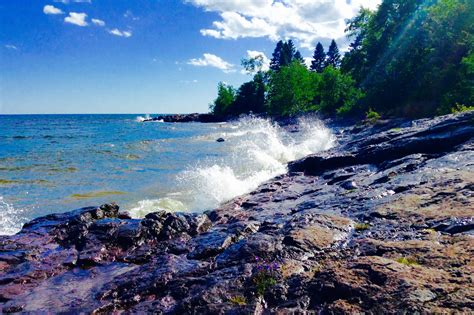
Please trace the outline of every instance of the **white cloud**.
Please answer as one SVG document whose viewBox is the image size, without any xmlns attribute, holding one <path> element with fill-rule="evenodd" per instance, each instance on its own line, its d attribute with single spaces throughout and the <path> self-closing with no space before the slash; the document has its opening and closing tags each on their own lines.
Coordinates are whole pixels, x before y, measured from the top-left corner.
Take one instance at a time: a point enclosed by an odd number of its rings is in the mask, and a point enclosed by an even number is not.
<svg viewBox="0 0 474 315">
<path fill-rule="evenodd" d="M 283 0 L 279 1 L 269 0 L 184 0 L 187 2 L 202 8 L 206 11 L 215 12 L 220 15 L 220 19 L 213 22 L 212 27 L 200 30 L 202 35 L 223 39 L 235 39 L 249 37 L 266 37 L 274 41 L 291 38 L 296 40 L 300 47 L 314 49 L 316 42 L 320 41 L 327 45 L 334 37 L 344 50 L 348 43 L 344 33 L 345 25 L 345 19 L 351 18 L 356 15 L 361 6 L 374 9 L 382 0 Z"/>
<path fill-rule="evenodd" d="M 213 54 L 208 53 L 204 53 L 202 58 L 195 58 L 191 59 L 187 62 L 189 65 L 205 67 L 206 66 L 217 68 L 227 73 L 231 72 L 235 72 L 234 66 L 221 58 Z"/>
<path fill-rule="evenodd" d="M 135 16 L 131 10 L 128 10 L 122 15 L 126 18 L 128 18 L 135 21 L 140 19 L 139 17 Z"/>
<path fill-rule="evenodd" d="M 83 27 L 88 25 L 89 24 L 85 21 L 87 17 L 87 14 L 83 13 L 70 12 L 69 15 L 70 16 L 65 17 L 64 21 L 67 23 L 73 24 L 76 25 Z"/>
<path fill-rule="evenodd" d="M 97 19 L 92 18 L 91 20 L 93 24 L 97 25 L 98 26 L 105 26 L 105 22 L 103 20 Z"/>
<path fill-rule="evenodd" d="M 108 31 L 109 33 L 114 35 L 116 36 L 123 37 L 127 38 L 132 36 L 132 32 L 130 31 L 122 31 L 116 28 L 115 29 L 109 30 Z"/>
<path fill-rule="evenodd" d="M 55 15 L 59 14 L 63 14 L 64 12 L 58 8 L 57 8 L 52 5 L 45 5 L 43 9 L 43 13 L 46 14 Z"/>
<path fill-rule="evenodd" d="M 16 45 L 9 44 L 4 45 L 5 48 L 12 50 L 18 50 L 18 47 L 14 46 Z"/>
</svg>

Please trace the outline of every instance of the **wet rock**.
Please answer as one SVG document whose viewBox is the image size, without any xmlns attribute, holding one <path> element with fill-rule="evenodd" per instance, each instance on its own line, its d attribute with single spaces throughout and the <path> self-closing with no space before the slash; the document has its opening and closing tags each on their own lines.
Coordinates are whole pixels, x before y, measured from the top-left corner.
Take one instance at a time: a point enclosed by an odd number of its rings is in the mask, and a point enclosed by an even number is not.
<svg viewBox="0 0 474 315">
<path fill-rule="evenodd" d="M 341 187 L 347 190 L 351 190 L 356 189 L 358 188 L 357 184 L 353 181 L 346 181 L 341 184 Z"/>
</svg>

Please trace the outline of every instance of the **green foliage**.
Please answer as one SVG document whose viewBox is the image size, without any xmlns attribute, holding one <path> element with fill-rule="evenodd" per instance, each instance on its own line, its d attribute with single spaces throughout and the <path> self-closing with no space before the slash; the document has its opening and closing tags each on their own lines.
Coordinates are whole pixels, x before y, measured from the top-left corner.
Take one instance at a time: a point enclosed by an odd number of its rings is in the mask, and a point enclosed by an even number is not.
<svg viewBox="0 0 474 315">
<path fill-rule="evenodd" d="M 229 114 L 235 115 L 252 112 L 255 113 L 263 113 L 265 110 L 264 104 L 265 102 L 265 87 L 263 75 L 262 73 L 257 73 L 252 81 L 242 84 L 238 90 L 236 96 L 235 101 L 229 109 Z"/>
<path fill-rule="evenodd" d="M 273 286 L 277 284 L 277 281 L 275 277 L 270 273 L 264 270 L 260 271 L 254 276 L 253 281 L 255 285 L 257 295 L 259 296 L 263 296 L 268 289 Z"/>
<path fill-rule="evenodd" d="M 278 71 L 280 67 L 280 63 L 283 46 L 283 41 L 279 40 L 281 41 L 278 41 L 274 50 L 270 64 L 270 69 L 274 71 Z"/>
<path fill-rule="evenodd" d="M 411 257 L 401 257 L 395 260 L 398 261 L 396 262 L 403 264 L 407 266 L 418 266 L 419 264 L 415 258 Z"/>
<path fill-rule="evenodd" d="M 316 88 L 320 79 L 315 73 L 308 71 L 308 69 L 300 63 L 295 61 L 288 66 L 280 68 L 280 71 L 270 73 L 268 98 L 267 103 L 267 111 L 272 114 L 277 115 L 290 115 L 314 109 L 313 102 L 316 95 Z"/>
<path fill-rule="evenodd" d="M 313 71 L 320 73 L 324 70 L 326 57 L 326 54 L 322 45 L 319 41 L 315 48 L 315 50 L 313 56 L 313 60 L 312 60 L 310 69 Z"/>
<path fill-rule="evenodd" d="M 236 305 L 243 306 L 247 305 L 246 299 L 242 296 L 234 296 L 229 299 L 229 300 L 231 303 Z"/>
<path fill-rule="evenodd" d="M 335 40 L 332 40 L 330 45 L 328 51 L 325 63 L 325 67 L 331 66 L 335 68 L 339 68 L 341 61 L 341 56 Z"/>
<path fill-rule="evenodd" d="M 474 110 L 474 106 L 467 106 L 465 105 L 457 104 L 451 109 L 451 113 L 456 113 L 465 112 L 467 111 Z"/>
<path fill-rule="evenodd" d="M 381 115 L 375 111 L 373 111 L 370 107 L 366 114 L 366 120 L 373 124 L 377 122 L 381 117 Z"/>
<path fill-rule="evenodd" d="M 274 51 L 272 55 L 272 59 L 270 63 L 270 69 L 277 72 L 283 67 L 291 65 L 295 61 L 299 62 L 300 64 L 304 65 L 304 60 L 302 57 L 300 52 L 296 50 L 292 40 L 288 40 L 286 43 L 280 40 L 277 44 Z"/>
<path fill-rule="evenodd" d="M 252 58 L 244 58 L 240 61 L 242 66 L 248 74 L 251 74 L 261 72 L 264 62 L 264 56 L 262 55 L 257 55 L 256 57 Z"/>
<path fill-rule="evenodd" d="M 376 110 L 385 113 L 401 115 L 413 115 L 420 116 L 434 114 L 444 101 L 445 112 L 449 107 L 445 104 L 470 103 L 474 95 L 472 88 L 472 75 L 469 80 L 469 71 L 462 71 L 469 69 L 469 52 L 473 50 L 474 10 L 474 2 L 470 0 L 441 0 L 435 1 L 413 0 L 384 0 L 375 13 L 363 9 L 357 17 L 349 21 L 347 32 L 354 40 L 342 64 L 343 71 L 353 76 L 357 83 L 366 93 L 365 104 L 377 104 Z"/>
<path fill-rule="evenodd" d="M 218 87 L 218 96 L 210 106 L 210 109 L 213 114 L 220 115 L 227 115 L 230 109 L 234 102 L 236 95 L 235 89 L 233 87 L 222 82 L 219 82 Z"/>
<path fill-rule="evenodd" d="M 363 95 L 361 91 L 355 87 L 354 80 L 348 75 L 342 74 L 340 70 L 328 65 L 322 72 L 318 87 L 318 100 L 319 98 L 318 108 L 324 112 L 329 113 L 336 113 L 342 115 L 347 114 L 354 110 L 358 101 Z"/>
</svg>

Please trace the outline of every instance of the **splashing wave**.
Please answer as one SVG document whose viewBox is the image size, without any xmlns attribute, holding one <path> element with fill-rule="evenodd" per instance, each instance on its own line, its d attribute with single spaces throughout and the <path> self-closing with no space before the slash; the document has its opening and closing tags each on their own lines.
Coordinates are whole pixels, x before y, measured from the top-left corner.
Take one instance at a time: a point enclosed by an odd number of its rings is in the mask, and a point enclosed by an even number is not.
<svg viewBox="0 0 474 315">
<path fill-rule="evenodd" d="M 222 132 L 211 134 L 206 138 L 211 141 L 221 137 L 225 139 L 225 154 L 217 158 L 208 158 L 188 167 L 176 177 L 177 183 L 178 195 L 161 199 L 141 201 L 138 206 L 130 210 L 133 216 L 141 217 L 147 213 L 161 209 L 172 211 L 201 211 L 217 207 L 221 203 L 254 190 L 264 182 L 287 171 L 287 163 L 313 153 L 329 149 L 335 144 L 335 138 L 329 129 L 325 127 L 321 121 L 313 119 L 301 119 L 298 124 L 299 132 L 292 133 L 265 119 L 249 117 L 227 125 Z"/>
</svg>

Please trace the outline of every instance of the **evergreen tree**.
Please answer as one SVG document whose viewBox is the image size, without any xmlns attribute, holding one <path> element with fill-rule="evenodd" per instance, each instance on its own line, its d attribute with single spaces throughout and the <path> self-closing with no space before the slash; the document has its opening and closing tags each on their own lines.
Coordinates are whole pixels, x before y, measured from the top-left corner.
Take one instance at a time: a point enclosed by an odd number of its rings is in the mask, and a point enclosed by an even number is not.
<svg viewBox="0 0 474 315">
<path fill-rule="evenodd" d="M 279 40 L 281 41 L 278 41 L 274 50 L 270 64 L 270 69 L 274 71 L 278 71 L 280 68 L 281 64 L 280 64 L 283 46 L 283 41 Z"/>
<path fill-rule="evenodd" d="M 312 60 L 310 69 L 313 71 L 320 73 L 324 70 L 325 63 L 326 57 L 323 46 L 320 42 L 318 42 L 315 48 L 315 50 L 313 56 L 313 60 Z"/>
<path fill-rule="evenodd" d="M 334 39 L 333 39 L 328 50 L 327 57 L 327 59 L 325 63 L 325 66 L 332 66 L 335 68 L 339 68 L 339 67 L 341 63 L 341 56 L 339 52 L 339 50 L 336 43 Z"/>
<path fill-rule="evenodd" d="M 299 51 L 297 50 L 294 55 L 293 58 L 296 61 L 305 66 L 306 66 L 304 59 Z"/>
<path fill-rule="evenodd" d="M 283 43 L 283 45 L 280 57 L 280 66 L 286 66 L 290 65 L 293 60 L 296 50 L 292 41 L 293 40 L 289 40 L 288 42 Z"/>
</svg>

